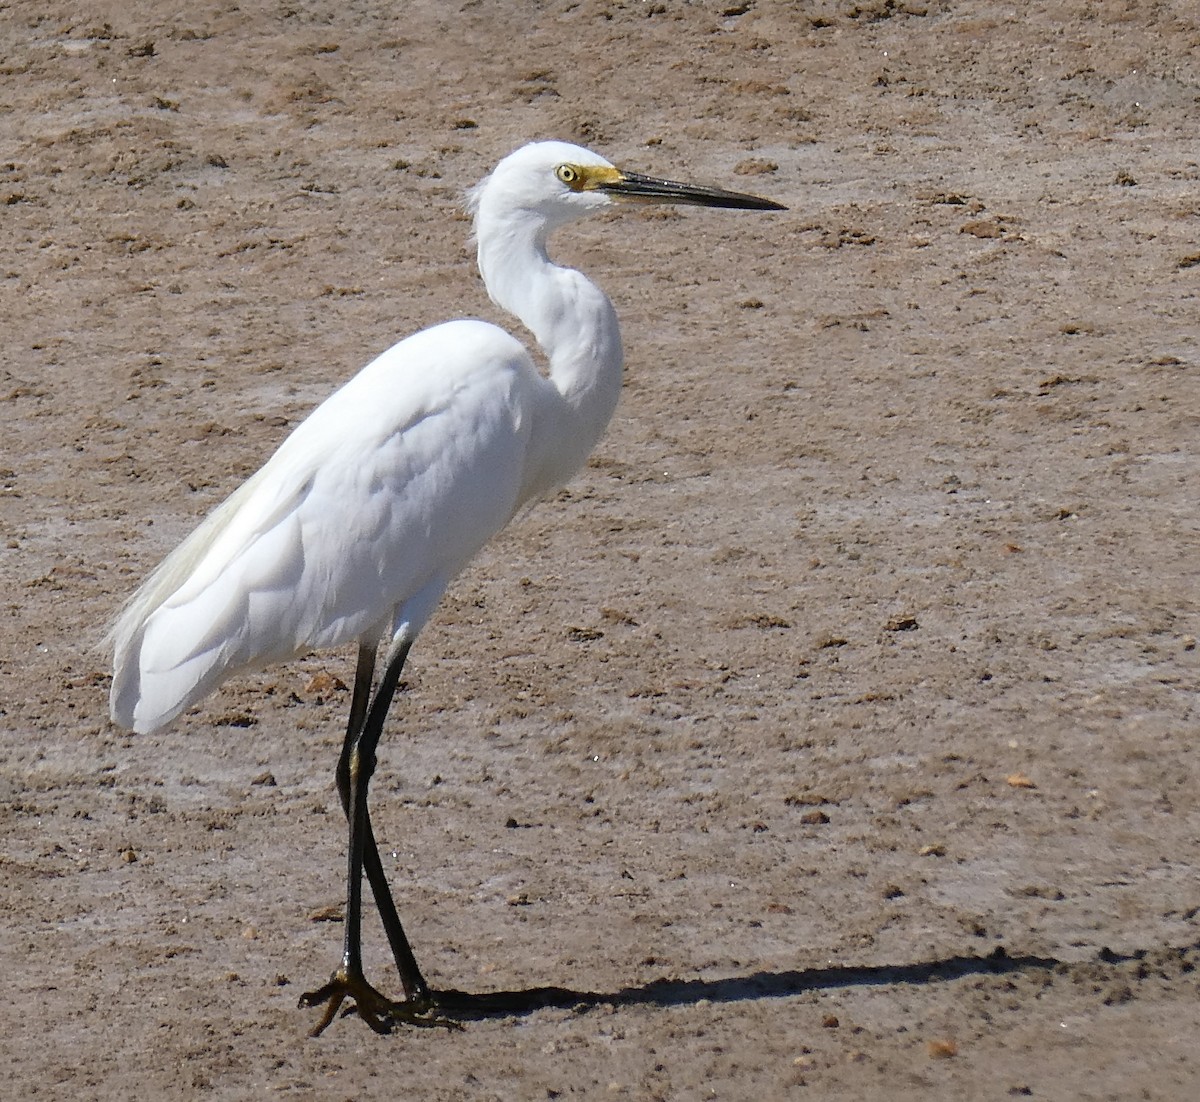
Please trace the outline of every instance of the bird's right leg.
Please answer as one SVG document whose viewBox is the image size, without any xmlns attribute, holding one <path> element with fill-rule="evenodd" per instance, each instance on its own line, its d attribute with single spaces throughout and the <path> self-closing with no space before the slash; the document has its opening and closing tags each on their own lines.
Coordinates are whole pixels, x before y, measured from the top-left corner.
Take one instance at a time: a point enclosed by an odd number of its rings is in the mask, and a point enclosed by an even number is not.
<svg viewBox="0 0 1200 1102">
<path fill-rule="evenodd" d="M 382 678 L 368 706 L 360 695 L 358 677 L 351 708 L 351 723 L 338 772 L 338 783 L 349 821 L 350 835 L 343 961 L 326 985 L 301 997 L 301 1007 L 326 1004 L 326 1011 L 311 1035 L 317 1035 L 326 1028 L 347 996 L 353 999 L 358 1014 L 377 1032 L 388 1032 L 396 1021 L 425 1026 L 439 1025 L 458 1029 L 458 1024 L 437 1014 L 405 937 L 388 890 L 367 810 L 367 790 L 375 765 L 375 749 L 412 640 L 401 636 L 390 645 Z M 416 994 L 408 1002 L 396 1003 L 386 998 L 366 981 L 361 958 L 361 879 L 366 869 L 375 893 L 405 987 Z M 365 658 L 360 648 L 358 670 L 369 687 L 374 658 Z"/>
</svg>

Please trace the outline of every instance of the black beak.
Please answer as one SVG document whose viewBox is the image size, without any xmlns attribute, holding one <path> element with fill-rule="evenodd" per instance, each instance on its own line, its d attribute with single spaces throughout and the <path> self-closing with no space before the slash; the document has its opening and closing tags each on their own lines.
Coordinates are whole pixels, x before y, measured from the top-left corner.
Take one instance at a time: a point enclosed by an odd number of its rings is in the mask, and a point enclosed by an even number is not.
<svg viewBox="0 0 1200 1102">
<path fill-rule="evenodd" d="M 598 189 L 619 199 L 653 203 L 694 205 L 719 208 L 757 210 L 787 210 L 785 206 L 772 200 L 718 188 L 694 185 L 622 171 L 616 179 L 598 185 Z"/>
</svg>

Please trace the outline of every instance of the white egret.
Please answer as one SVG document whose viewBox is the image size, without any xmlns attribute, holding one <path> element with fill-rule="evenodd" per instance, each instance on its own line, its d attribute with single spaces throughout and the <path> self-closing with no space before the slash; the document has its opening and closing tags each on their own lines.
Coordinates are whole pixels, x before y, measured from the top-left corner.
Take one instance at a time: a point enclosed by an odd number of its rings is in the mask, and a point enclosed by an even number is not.
<svg viewBox="0 0 1200 1102">
<path fill-rule="evenodd" d="M 469 194 L 481 273 L 491 298 L 529 328 L 549 361 L 548 379 L 515 337 L 481 320 L 456 320 L 416 333 L 387 350 L 327 399 L 287 438 L 267 463 L 216 509 L 149 577 L 120 613 L 108 637 L 115 651 L 110 713 L 115 724 L 143 733 L 162 728 L 237 672 L 352 642 L 359 647 L 348 727 L 336 771 L 337 787 L 350 827 L 343 958 L 328 983 L 301 998 L 301 1006 L 326 1006 L 314 1034 L 324 1030 L 346 998 L 375 1030 L 385 1032 L 398 1022 L 450 1025 L 416 963 L 389 892 L 366 806 L 382 726 L 410 648 L 450 582 L 520 508 L 559 487 L 580 468 L 610 420 L 619 396 L 623 358 L 618 320 L 607 296 L 580 273 L 551 263 L 546 238 L 557 227 L 623 200 L 762 210 L 786 209 L 767 199 L 623 172 L 587 149 L 560 142 L 539 142 L 517 149 Z M 387 998 L 365 979 L 360 950 L 362 874 L 366 871 L 405 990 L 402 1003 Z M 380 641 L 388 642 L 379 685 L 371 692 Z"/>
</svg>

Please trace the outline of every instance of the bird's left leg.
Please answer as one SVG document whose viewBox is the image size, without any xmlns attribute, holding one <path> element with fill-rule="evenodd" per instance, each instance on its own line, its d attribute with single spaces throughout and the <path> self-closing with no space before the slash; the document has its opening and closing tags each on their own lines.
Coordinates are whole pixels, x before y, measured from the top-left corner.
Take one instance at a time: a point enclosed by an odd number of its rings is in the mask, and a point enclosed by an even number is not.
<svg viewBox="0 0 1200 1102">
<path fill-rule="evenodd" d="M 437 1014 L 429 999 L 428 990 L 412 956 L 390 896 L 371 828 L 367 804 L 367 791 L 376 761 L 375 749 L 412 640 L 402 635 L 389 648 L 386 665 L 373 699 L 365 706 L 360 695 L 357 677 L 351 711 L 351 722 L 337 775 L 350 829 L 343 961 L 326 985 L 301 997 L 302 1008 L 326 1003 L 325 1015 L 311 1033 L 315 1036 L 325 1029 L 347 997 L 353 998 L 358 1014 L 377 1032 L 388 1032 L 397 1021 L 421 1026 L 440 1025 L 455 1029 L 458 1024 Z M 366 867 L 407 992 L 412 984 L 412 1001 L 397 1003 L 385 997 L 365 980 L 361 952 L 362 877 Z M 358 673 L 365 673 L 368 687 L 374 660 L 366 661 L 360 649 Z"/>
</svg>

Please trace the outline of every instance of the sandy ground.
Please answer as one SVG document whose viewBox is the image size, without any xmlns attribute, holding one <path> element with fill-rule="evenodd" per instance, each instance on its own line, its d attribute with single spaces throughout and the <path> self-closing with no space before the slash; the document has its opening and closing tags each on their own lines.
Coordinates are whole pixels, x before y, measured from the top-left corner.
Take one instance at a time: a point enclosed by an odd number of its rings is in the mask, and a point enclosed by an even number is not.
<svg viewBox="0 0 1200 1102">
<path fill-rule="evenodd" d="M 14 1098 L 852 1099 L 1188 1099 L 1200 1097 L 1200 760 L 1197 752 L 1200 363 L 1200 15 L 1191 0 L 829 2 L 111 3 L 17 0 L 0 8 L 0 303 L 6 331 L 0 371 L 0 909 L 0 1059 Z M 399 335 L 454 315 L 496 316 L 472 267 L 460 197 L 502 154 L 531 137 L 580 140 L 629 168 L 757 191 L 789 204 L 788 214 L 626 211 L 565 231 L 556 251 L 607 287 L 626 327 L 628 385 L 612 429 L 582 476 L 495 541 L 455 586 L 415 651 L 372 790 L 385 861 L 421 962 L 433 984 L 481 995 L 466 1030 L 376 1034 L 349 1017 L 313 1041 L 297 995 L 327 977 L 339 953 L 344 831 L 331 780 L 353 672 L 349 653 L 321 654 L 232 683 L 161 736 L 131 738 L 107 724 L 103 624 L 151 566 L 263 459 L 318 400 Z M 374 924 L 367 963 L 381 986 L 398 991 Z M 489 1013 L 495 992 L 510 992 L 516 1012 Z"/>
</svg>

